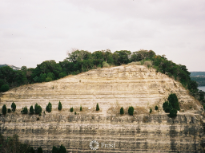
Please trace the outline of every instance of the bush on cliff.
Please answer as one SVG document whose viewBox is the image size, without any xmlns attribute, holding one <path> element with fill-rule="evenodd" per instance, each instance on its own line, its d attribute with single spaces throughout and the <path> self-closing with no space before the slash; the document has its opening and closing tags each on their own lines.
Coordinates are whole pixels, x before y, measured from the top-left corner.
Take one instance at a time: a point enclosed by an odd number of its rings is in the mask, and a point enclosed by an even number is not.
<svg viewBox="0 0 205 153">
<path fill-rule="evenodd" d="M 96 106 L 96 111 L 99 111 L 100 110 L 98 102 Z"/>
<path fill-rule="evenodd" d="M 33 106 L 30 106 L 30 115 L 33 115 L 34 114 L 34 110 Z"/>
<path fill-rule="evenodd" d="M 7 111 L 7 108 L 5 104 L 2 106 L 2 114 L 5 115 L 6 115 Z"/>
<path fill-rule="evenodd" d="M 11 106 L 13 113 L 16 109 L 16 104 L 13 102 L 11 105 Z"/>
<path fill-rule="evenodd" d="M 124 110 L 122 106 L 120 109 L 120 114 L 123 115 L 124 114 Z"/>
<path fill-rule="evenodd" d="M 58 107 L 59 112 L 61 109 L 62 111 L 62 104 L 59 100 Z"/>
<path fill-rule="evenodd" d="M 175 95 L 177 94 L 170 94 L 168 98 L 168 101 L 164 102 L 163 104 L 163 108 L 166 113 L 170 113 L 169 116 L 172 117 L 176 117 L 177 115 L 177 110 L 180 110 L 180 108 L 177 96 Z"/>
<path fill-rule="evenodd" d="M 59 148 L 54 146 L 53 145 L 52 152 L 53 153 L 66 153 L 66 149 L 62 144 Z"/>
<path fill-rule="evenodd" d="M 42 107 L 36 103 L 35 106 L 35 114 L 39 114 L 40 115 L 42 111 Z"/>
<path fill-rule="evenodd" d="M 43 153 L 43 149 L 40 147 L 38 147 L 37 152 L 38 153 Z"/>
<path fill-rule="evenodd" d="M 157 111 L 158 110 L 158 106 L 155 106 L 155 110 Z"/>
<path fill-rule="evenodd" d="M 128 109 L 128 113 L 129 115 L 133 115 L 134 113 L 134 107 L 132 106 L 131 105 Z"/>
<path fill-rule="evenodd" d="M 0 87 L 0 91 L 5 92 L 9 90 L 9 85 L 7 84 L 5 84 Z"/>
<path fill-rule="evenodd" d="M 46 107 L 46 111 L 48 112 L 51 112 L 52 110 L 52 103 L 51 105 L 50 101 Z"/>
<path fill-rule="evenodd" d="M 82 106 L 80 106 L 80 111 L 82 111 Z"/>
<path fill-rule="evenodd" d="M 11 109 L 8 109 L 8 113 L 11 113 Z"/>
<path fill-rule="evenodd" d="M 21 113 L 24 114 L 28 114 L 28 110 L 27 107 L 26 107 L 22 108 L 22 109 Z"/>
<path fill-rule="evenodd" d="M 72 111 L 74 110 L 72 106 L 70 109 L 70 112 L 74 112 Z"/>
</svg>

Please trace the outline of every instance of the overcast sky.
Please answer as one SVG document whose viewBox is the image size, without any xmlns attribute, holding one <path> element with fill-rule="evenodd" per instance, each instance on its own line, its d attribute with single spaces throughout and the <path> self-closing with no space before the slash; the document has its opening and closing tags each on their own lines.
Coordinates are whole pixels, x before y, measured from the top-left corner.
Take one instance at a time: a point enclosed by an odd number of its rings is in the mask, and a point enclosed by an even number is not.
<svg viewBox="0 0 205 153">
<path fill-rule="evenodd" d="M 189 71 L 205 71 L 205 12 L 205 0 L 0 0 L 0 64 L 10 64 L 20 67 L 24 65 L 28 67 L 35 67 L 42 62 L 46 60 L 55 60 L 56 62 L 63 61 L 67 56 L 67 52 L 72 50 L 72 48 L 87 50 L 91 52 L 99 50 L 109 49 L 113 52 L 117 50 L 129 50 L 133 52 L 141 49 L 152 50 L 161 55 L 165 54 L 168 59 L 178 64 L 186 65 Z"/>
</svg>

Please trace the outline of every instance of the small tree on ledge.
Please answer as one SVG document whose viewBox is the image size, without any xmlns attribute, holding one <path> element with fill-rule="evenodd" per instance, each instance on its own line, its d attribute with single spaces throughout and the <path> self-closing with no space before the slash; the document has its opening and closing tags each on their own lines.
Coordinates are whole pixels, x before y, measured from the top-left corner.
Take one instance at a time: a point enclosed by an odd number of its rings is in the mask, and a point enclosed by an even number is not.
<svg viewBox="0 0 205 153">
<path fill-rule="evenodd" d="M 134 113 L 134 107 L 132 106 L 130 106 L 128 110 L 128 114 L 131 115 L 135 114 Z"/>
<path fill-rule="evenodd" d="M 101 110 L 99 108 L 99 104 L 97 103 L 96 107 L 96 111 L 97 111 Z"/>
<path fill-rule="evenodd" d="M 60 101 L 59 100 L 58 106 L 58 110 L 62 110 L 62 105 Z"/>
</svg>

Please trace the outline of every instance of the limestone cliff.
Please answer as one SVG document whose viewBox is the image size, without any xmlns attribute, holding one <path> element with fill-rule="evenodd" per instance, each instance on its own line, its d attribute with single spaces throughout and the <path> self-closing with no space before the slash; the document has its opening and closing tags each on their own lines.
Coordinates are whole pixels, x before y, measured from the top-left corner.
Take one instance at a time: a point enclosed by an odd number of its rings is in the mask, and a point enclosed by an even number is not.
<svg viewBox="0 0 205 153">
<path fill-rule="evenodd" d="M 68 76 L 64 78 L 59 80 L 46 83 L 42 83 L 27 85 L 22 86 L 11 90 L 2 94 L 0 98 L 0 107 L 4 104 L 10 106 L 13 101 L 17 104 L 17 109 L 20 109 L 25 106 L 29 107 L 36 103 L 40 104 L 44 109 L 48 103 L 48 102 L 52 102 L 53 108 L 57 108 L 58 101 L 61 101 L 64 108 L 77 107 L 79 109 L 80 105 L 87 108 L 95 108 L 96 104 L 99 103 L 102 113 L 106 115 L 107 111 L 111 108 L 117 106 L 121 106 L 125 107 L 131 106 L 136 107 L 143 107 L 147 109 L 152 108 L 157 104 L 160 108 L 170 93 L 176 93 L 183 110 L 183 105 L 187 105 L 193 106 L 192 109 L 198 110 L 201 106 L 196 104 L 198 104 L 194 98 L 190 96 L 188 91 L 182 87 L 180 83 L 162 73 L 157 73 L 156 70 L 151 68 L 149 69 L 144 66 L 140 65 L 127 65 L 125 66 L 121 66 L 109 68 L 96 69 L 91 71 L 74 76 Z"/>
<path fill-rule="evenodd" d="M 189 93 L 180 83 L 169 77 L 164 74 L 159 73 L 154 69 L 139 65 L 127 65 L 115 67 L 98 69 L 93 70 L 74 76 L 68 76 L 59 80 L 45 83 L 26 85 L 16 88 L 2 94 L 0 98 L 0 109 L 4 103 L 10 108 L 12 102 L 16 103 L 18 109 L 16 113 L 11 113 L 4 116 L 0 116 L 0 131 L 3 135 L 8 136 L 14 134 L 18 134 L 22 142 L 28 143 L 36 148 L 41 145 L 44 150 L 51 150 L 53 145 L 64 145 L 68 151 L 73 152 L 157 152 L 168 152 L 172 151 L 187 152 L 203 152 L 203 136 L 204 132 L 203 123 L 203 118 L 200 114 L 202 107 Z M 162 109 L 162 105 L 170 93 L 176 93 L 180 104 L 181 110 L 175 119 L 170 119 Z M 51 113 L 42 113 L 42 116 L 32 115 L 23 115 L 19 113 L 20 109 L 25 106 L 29 107 L 37 102 L 44 110 L 49 101 L 52 103 L 53 109 Z M 129 106 L 133 106 L 135 109 L 134 116 L 123 115 L 119 115 L 119 108 L 124 106 L 126 113 Z M 57 105 L 60 100 L 63 106 L 63 111 L 57 111 Z M 100 107 L 100 111 L 96 113 L 95 109 L 97 102 Z M 69 107 L 73 107 L 77 114 L 69 112 Z M 154 110 L 155 105 L 159 106 L 159 111 Z M 149 108 L 153 109 L 152 114 L 149 114 Z M 81 105 L 84 111 L 79 111 Z"/>
</svg>

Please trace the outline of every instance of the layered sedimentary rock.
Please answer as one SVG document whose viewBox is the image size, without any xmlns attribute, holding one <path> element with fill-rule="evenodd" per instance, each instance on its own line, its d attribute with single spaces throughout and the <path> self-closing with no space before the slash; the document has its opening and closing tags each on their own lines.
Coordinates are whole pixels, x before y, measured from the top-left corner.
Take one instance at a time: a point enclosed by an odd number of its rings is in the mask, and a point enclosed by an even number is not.
<svg viewBox="0 0 205 153">
<path fill-rule="evenodd" d="M 60 80 L 44 83 L 25 85 L 11 90 L 2 94 L 0 98 L 0 109 L 4 103 L 10 108 L 11 103 L 15 102 L 19 110 L 25 106 L 29 107 L 37 102 L 44 110 L 49 101 L 52 103 L 53 109 L 51 113 L 42 113 L 42 116 L 34 115 L 22 115 L 18 112 L 9 114 L 0 117 L 0 131 L 3 135 L 8 136 L 15 134 L 20 135 L 20 141 L 28 143 L 36 148 L 40 146 L 45 150 L 51 150 L 53 145 L 57 146 L 63 144 L 69 152 L 75 152 L 160 152 L 168 152 L 172 151 L 187 152 L 203 152 L 203 118 L 200 114 L 202 107 L 197 102 L 181 84 L 173 79 L 164 74 L 158 73 L 155 69 L 149 68 L 139 65 L 127 65 L 122 66 L 92 70 L 75 76 L 68 76 Z M 182 110 L 178 112 L 178 116 L 174 119 L 169 118 L 162 110 L 162 105 L 170 93 L 176 93 Z M 132 105 L 135 109 L 134 116 L 127 115 L 127 108 Z M 56 109 L 59 101 L 62 101 L 63 109 L 61 112 Z M 124 107 L 126 114 L 121 116 L 119 112 L 120 107 Z M 95 109 L 97 102 L 100 107 L 100 111 L 96 113 Z M 73 107 L 77 114 L 69 112 L 69 107 Z M 159 107 L 158 111 L 154 110 L 155 105 Z M 151 107 L 154 112 L 148 114 Z M 81 105 L 83 109 L 82 113 L 79 109 Z"/>
<path fill-rule="evenodd" d="M 161 106 L 166 99 L 170 93 L 176 93 L 179 99 L 180 104 L 189 103 L 196 104 L 194 97 L 189 96 L 188 91 L 184 89 L 180 83 L 162 73 L 157 73 L 156 70 L 151 68 L 149 69 L 144 66 L 138 65 L 129 65 L 125 66 L 122 66 L 92 70 L 91 71 L 74 76 L 69 76 L 59 80 L 46 83 L 40 83 L 22 86 L 11 90 L 3 94 L 0 98 L 1 106 L 4 104 L 10 105 L 13 101 L 17 104 L 17 108 L 21 109 L 23 107 L 33 105 L 36 103 L 40 104 L 44 109 L 50 101 L 55 109 L 59 101 L 61 101 L 64 108 L 77 107 L 83 106 L 89 108 L 94 108 L 98 102 L 102 111 L 106 114 L 108 109 L 112 106 L 118 105 L 125 107 L 129 106 L 138 107 L 138 106 L 143 107 L 150 108 L 156 105 Z"/>
</svg>

